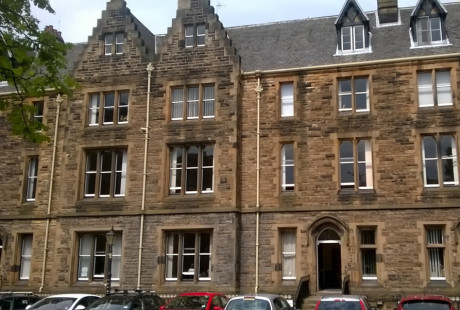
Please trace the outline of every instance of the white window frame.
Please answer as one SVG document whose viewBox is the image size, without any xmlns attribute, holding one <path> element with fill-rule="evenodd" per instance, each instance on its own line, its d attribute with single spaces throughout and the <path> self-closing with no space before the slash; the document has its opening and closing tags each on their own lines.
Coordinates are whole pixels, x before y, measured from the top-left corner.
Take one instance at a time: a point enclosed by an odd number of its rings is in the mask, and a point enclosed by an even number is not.
<svg viewBox="0 0 460 310">
<path fill-rule="evenodd" d="M 281 117 L 293 117 L 294 115 L 294 83 L 292 82 L 284 82 L 280 84 L 280 91 Z"/>
<path fill-rule="evenodd" d="M 444 226 L 425 226 L 426 234 L 426 241 L 427 259 L 429 276 L 430 280 L 437 281 L 441 280 L 446 280 L 445 271 L 445 260 L 446 258 L 445 253 L 446 247 L 444 235 Z"/>
<path fill-rule="evenodd" d="M 284 143 L 281 148 L 281 188 L 283 192 L 294 191 L 295 187 L 295 160 L 294 143 Z M 287 180 L 288 174 L 288 170 L 292 171 L 292 176 L 294 183 L 288 183 Z M 289 153 L 291 153 L 292 158 L 288 158 Z M 290 152 L 287 148 L 291 148 Z"/>
<path fill-rule="evenodd" d="M 77 281 L 85 281 L 102 280 L 106 277 L 106 273 L 108 256 L 108 246 L 106 243 L 106 237 L 104 233 L 96 233 L 87 232 L 79 234 L 78 242 L 78 260 Z M 120 281 L 122 238 L 121 233 L 116 233 L 114 243 L 112 247 L 112 255 L 111 278 L 112 281 Z M 97 257 L 102 258 L 104 262 L 103 273 L 96 273 L 96 267 Z M 100 252 L 100 247 L 97 246 L 98 241 L 103 243 L 104 252 Z"/>
<path fill-rule="evenodd" d="M 44 109 L 44 102 L 42 101 L 35 101 L 33 102 L 34 108 L 34 119 L 36 122 L 43 123 Z"/>
<path fill-rule="evenodd" d="M 189 120 L 210 119 L 215 118 L 215 84 L 197 84 L 199 85 L 175 86 L 171 87 L 170 94 L 171 121 L 181 121 L 185 119 Z M 186 103 L 184 98 L 187 98 Z"/>
<path fill-rule="evenodd" d="M 358 25 L 350 26 L 345 26 L 341 28 L 341 51 L 344 53 L 350 53 L 364 51 L 366 48 L 366 44 L 365 39 L 366 41 L 365 32 L 365 28 L 363 24 Z M 358 48 L 357 46 L 357 42 L 359 42 L 355 39 L 358 37 L 362 39 L 363 48 Z M 345 49 L 345 42 L 349 43 L 350 47 L 349 49 Z M 349 37 L 349 40 L 345 40 L 346 37 Z"/>
<path fill-rule="evenodd" d="M 174 146 L 170 146 L 170 170 L 169 191 L 170 195 L 191 195 L 210 194 L 214 192 L 214 166 L 215 160 L 214 145 L 206 144 L 208 145 L 196 145 Z M 189 163 L 190 149 L 197 149 L 197 166 L 193 165 Z M 187 185 L 191 183 L 186 180 L 196 174 L 195 186 L 197 190 L 188 188 Z M 206 163 L 205 160 L 210 155 L 205 152 L 212 154 L 212 163 Z M 205 181 L 209 181 L 209 177 L 211 182 L 211 187 L 206 187 Z"/>
<path fill-rule="evenodd" d="M 98 198 L 121 197 L 125 197 L 127 174 L 127 150 L 123 149 L 116 150 L 114 149 L 108 149 L 104 150 L 88 150 L 86 153 L 85 176 L 84 193 L 84 198 Z M 103 175 L 108 175 L 109 194 L 102 193 L 102 189 L 108 185 L 104 182 L 108 181 Z M 108 158 L 110 161 L 110 170 L 104 170 L 103 160 L 107 160 Z M 90 189 L 90 185 L 95 187 Z M 109 155 L 109 157 L 103 155 Z"/>
<path fill-rule="evenodd" d="M 205 46 L 206 34 L 206 26 L 203 22 L 199 24 L 193 25 L 186 25 L 184 28 L 184 33 L 185 47 L 188 48 Z"/>
<path fill-rule="evenodd" d="M 111 55 L 112 55 L 113 37 L 115 35 L 111 34 L 106 34 L 104 38 L 104 55 L 108 56 Z"/>
<path fill-rule="evenodd" d="M 92 127 L 101 126 L 106 126 L 123 125 L 128 123 L 130 99 L 131 95 L 129 90 L 123 89 L 125 90 L 117 90 L 106 92 L 94 92 L 88 94 L 88 126 Z"/>
<path fill-rule="evenodd" d="M 282 254 L 281 252 L 282 260 L 282 276 L 283 280 L 296 280 L 296 229 L 283 229 L 281 232 L 281 244 Z"/>
<path fill-rule="evenodd" d="M 359 138 L 361 139 L 341 140 L 339 144 L 340 176 L 340 185 L 341 189 L 352 189 L 356 190 L 367 189 L 373 189 L 373 181 L 372 146 L 371 140 L 369 139 Z M 352 166 L 352 181 L 345 182 L 342 173 L 351 169 L 343 169 L 347 166 Z M 351 154 L 344 154 L 345 149 L 341 147 L 346 143 L 351 145 Z M 365 185 L 360 185 L 363 177 L 364 177 Z"/>
<path fill-rule="evenodd" d="M 442 35 L 442 22 L 440 16 L 433 17 L 425 16 L 421 16 L 416 19 L 417 46 L 435 45 L 443 42 Z M 434 34 L 436 32 L 440 39 L 438 40 L 433 40 Z M 437 27 L 433 28 L 433 22 L 436 22 Z M 426 36 L 426 40 L 424 40 L 424 36 Z"/>
<path fill-rule="evenodd" d="M 213 238 L 212 232 L 208 231 L 185 231 L 181 232 L 167 232 L 165 235 L 165 254 L 166 258 L 165 267 L 165 281 L 191 281 L 198 282 L 211 280 L 211 273 Z M 194 237 L 194 243 L 193 247 L 185 248 L 184 240 L 186 236 L 191 238 L 192 234 Z M 204 244 L 201 243 L 209 239 L 209 243 Z M 192 265 L 190 265 L 190 258 L 192 258 Z M 208 248 L 208 251 L 204 251 L 204 248 Z M 202 269 L 206 271 L 205 274 Z"/>
<path fill-rule="evenodd" d="M 29 280 L 30 276 L 31 268 L 32 248 L 33 242 L 33 235 L 31 234 L 26 234 L 21 236 L 21 249 L 20 258 L 19 279 L 22 280 Z"/>
<path fill-rule="evenodd" d="M 361 264 L 362 280 L 377 280 L 377 259 L 376 228 L 359 228 L 360 237 L 360 246 L 361 260 Z M 363 253 L 373 251 L 374 255 L 374 261 L 372 262 L 365 262 L 366 255 Z M 366 273 L 366 264 L 370 264 L 371 263 L 374 265 L 370 269 L 374 269 L 374 273 Z M 366 238 L 365 232 L 372 232 L 372 235 L 366 236 L 371 238 Z"/>
<path fill-rule="evenodd" d="M 36 193 L 38 176 L 38 156 L 31 156 L 28 160 L 27 179 L 25 195 L 26 193 L 26 201 L 29 202 L 35 201 L 36 197 Z"/>
<path fill-rule="evenodd" d="M 439 106 L 437 107 L 450 106 L 454 105 L 453 104 L 452 88 L 451 69 L 437 69 L 435 70 L 421 71 L 417 72 L 418 96 L 419 107 L 421 108 Z"/>
<path fill-rule="evenodd" d="M 438 135 L 422 136 L 422 151 L 423 169 L 424 185 L 425 187 L 458 186 L 459 184 L 458 157 L 457 142 L 454 135 L 446 134 L 440 134 Z M 453 181 L 445 181 L 445 177 L 443 168 L 446 161 L 451 161 Z M 428 171 L 429 167 L 434 168 L 436 175 L 436 183 L 428 182 Z M 450 145 L 446 148 L 451 150 L 451 154 L 444 154 L 442 145 L 448 140 L 444 139 L 450 139 Z M 427 152 L 428 143 L 434 144 L 434 150 L 430 150 Z M 429 163 L 434 163 L 434 165 L 429 165 Z M 427 154 L 433 152 L 433 154 Z"/>
<path fill-rule="evenodd" d="M 369 78 L 364 76 L 358 76 L 360 77 L 340 78 L 338 81 L 338 100 L 339 112 L 346 112 L 350 111 L 358 113 L 369 112 L 370 110 L 370 100 L 369 93 L 370 95 L 369 86 Z M 358 96 L 366 96 L 366 108 L 358 108 L 357 104 L 358 100 Z M 358 91 L 358 82 L 364 80 L 365 80 L 366 86 L 366 91 Z M 343 102 L 345 97 L 348 97 L 351 102 L 351 107 L 344 107 Z M 349 90 L 343 90 L 343 84 L 349 81 L 351 89 Z"/>
<path fill-rule="evenodd" d="M 123 54 L 124 37 L 124 33 L 119 33 L 115 34 L 115 53 L 116 55 L 120 55 Z"/>
</svg>

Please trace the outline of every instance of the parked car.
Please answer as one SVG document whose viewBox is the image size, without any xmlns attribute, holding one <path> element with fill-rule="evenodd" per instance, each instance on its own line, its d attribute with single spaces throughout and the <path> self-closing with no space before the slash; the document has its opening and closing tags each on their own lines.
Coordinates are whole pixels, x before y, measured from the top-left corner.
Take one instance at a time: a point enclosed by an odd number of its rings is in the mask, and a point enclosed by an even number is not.
<svg viewBox="0 0 460 310">
<path fill-rule="evenodd" d="M 143 291 L 116 291 L 99 299 L 90 305 L 86 310 L 159 310 L 160 306 L 164 305 L 165 301 L 159 296 L 153 292 Z"/>
<path fill-rule="evenodd" d="M 287 301 L 287 300 L 280 296 L 272 294 L 258 294 L 256 295 L 247 295 L 237 296 L 230 299 L 225 308 L 225 310 L 295 310 Z"/>
<path fill-rule="evenodd" d="M 1 295 L 0 296 L 0 310 L 24 310 L 28 306 L 33 304 L 42 298 L 31 293 L 6 293 Z"/>
<path fill-rule="evenodd" d="M 449 298 L 444 296 L 434 295 L 415 295 L 409 296 L 404 297 L 399 301 L 397 310 L 429 310 L 433 309 L 438 310 L 455 310 L 453 302 Z"/>
<path fill-rule="evenodd" d="M 81 310 L 85 309 L 92 303 L 96 300 L 100 298 L 99 296 L 90 294 L 60 294 L 48 296 L 42 299 L 30 306 L 25 309 L 30 310 Z"/>
<path fill-rule="evenodd" d="M 175 297 L 168 303 L 160 308 L 160 310 L 187 309 L 219 310 L 223 310 L 228 302 L 228 298 L 224 295 L 219 293 L 205 292 L 192 292 L 188 293 L 182 293 Z"/>
<path fill-rule="evenodd" d="M 335 296 L 327 296 L 323 297 L 318 301 L 314 310 L 373 310 L 365 296 L 351 295 L 337 295 Z"/>
</svg>

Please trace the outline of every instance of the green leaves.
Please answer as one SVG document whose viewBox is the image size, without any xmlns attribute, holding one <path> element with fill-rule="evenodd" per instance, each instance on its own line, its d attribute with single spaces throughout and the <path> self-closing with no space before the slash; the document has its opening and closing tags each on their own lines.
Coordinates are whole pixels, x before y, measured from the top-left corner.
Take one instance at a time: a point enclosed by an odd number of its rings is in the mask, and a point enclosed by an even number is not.
<svg viewBox="0 0 460 310">
<path fill-rule="evenodd" d="M 58 40 L 52 32 L 39 30 L 39 21 L 31 13 L 31 3 L 41 9 L 54 13 L 48 0 L 0 0 L 0 81 L 6 81 L 14 89 L 14 93 L 9 99 L 0 99 L 0 111 L 6 111 L 13 133 L 21 136 L 26 140 L 36 142 L 42 142 L 50 139 L 43 133 L 47 128 L 40 123 L 32 122 L 34 110 L 32 106 L 27 103 L 27 99 L 42 98 L 47 94 L 47 90 L 52 89 L 59 93 L 71 96 L 75 84 L 72 78 L 66 74 L 66 55 L 71 46 Z"/>
</svg>

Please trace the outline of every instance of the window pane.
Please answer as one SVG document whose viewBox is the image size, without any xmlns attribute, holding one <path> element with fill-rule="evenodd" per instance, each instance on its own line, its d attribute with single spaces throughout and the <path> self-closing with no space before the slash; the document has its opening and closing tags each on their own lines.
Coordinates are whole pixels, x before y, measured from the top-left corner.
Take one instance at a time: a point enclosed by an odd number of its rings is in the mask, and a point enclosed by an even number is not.
<svg viewBox="0 0 460 310">
<path fill-rule="evenodd" d="M 108 151 L 104 151 L 101 155 L 101 161 L 100 182 L 100 189 L 99 196 L 104 197 L 102 196 L 108 197 L 106 196 L 110 196 L 110 188 L 112 169 L 112 152 Z"/>
<path fill-rule="evenodd" d="M 355 80 L 355 101 L 356 109 L 357 111 L 364 110 L 369 110 L 369 98 L 368 83 L 368 79 L 366 78 L 358 78 L 356 79 Z"/>
<path fill-rule="evenodd" d="M 436 71 L 436 81 L 437 101 L 438 106 L 451 105 L 453 104 L 453 102 L 451 90 L 450 71 Z"/>
<path fill-rule="evenodd" d="M 441 30 L 441 19 L 438 17 L 434 18 L 430 18 L 431 34 L 431 41 L 434 42 L 438 42 L 442 41 Z"/>
<path fill-rule="evenodd" d="M 358 169 L 359 174 L 358 176 L 359 188 L 372 188 L 373 184 L 372 169 L 372 152 L 371 145 L 370 141 L 366 140 L 360 140 L 358 143 Z"/>
<path fill-rule="evenodd" d="M 342 29 L 341 27 L 342 37 L 342 51 L 347 51 L 351 50 L 352 47 L 351 42 L 351 34 L 352 28 L 350 27 L 343 27 Z"/>
<path fill-rule="evenodd" d="M 294 190 L 294 151 L 293 144 L 286 144 L 282 146 L 282 182 L 282 190 L 285 191 L 290 190 Z"/>
<path fill-rule="evenodd" d="M 177 279 L 178 260 L 179 250 L 179 238 L 178 234 L 168 234 L 166 238 L 166 262 L 165 275 L 167 280 Z"/>
<path fill-rule="evenodd" d="M 80 237 L 79 252 L 78 280 L 85 280 L 89 279 L 90 266 L 91 262 L 92 244 L 92 236 L 89 234 L 85 234 Z"/>
<path fill-rule="evenodd" d="M 28 280 L 29 278 L 31 265 L 32 247 L 32 235 L 24 235 L 22 239 L 21 252 L 20 273 L 20 279 L 23 280 Z"/>
<path fill-rule="evenodd" d="M 106 93 L 104 97 L 104 111 L 103 120 L 104 124 L 113 124 L 114 116 L 114 93 Z"/>
<path fill-rule="evenodd" d="M 99 94 L 94 94 L 90 95 L 89 115 L 89 125 L 94 125 L 98 124 L 99 120 L 99 112 L 100 98 Z"/>
<path fill-rule="evenodd" d="M 417 40 L 419 44 L 429 44 L 430 42 L 429 22 L 429 21 L 428 17 L 422 17 L 417 19 Z"/>
<path fill-rule="evenodd" d="M 194 27 L 192 26 L 186 26 L 185 29 L 185 47 L 193 47 L 194 43 Z"/>
<path fill-rule="evenodd" d="M 121 235 L 117 234 L 112 248 L 112 260 L 111 273 L 112 277 L 110 277 L 114 280 L 119 280 L 120 278 L 121 262 L 121 257 L 122 239 Z"/>
<path fill-rule="evenodd" d="M 183 155 L 183 148 L 181 147 L 174 147 L 171 149 L 170 160 L 170 194 L 179 194 L 181 191 L 181 176 L 183 165 L 182 157 Z"/>
<path fill-rule="evenodd" d="M 202 191 L 205 192 L 211 192 L 213 189 L 213 167 L 214 163 L 213 148 L 212 146 L 207 146 L 203 149 L 202 154 Z"/>
<path fill-rule="evenodd" d="M 116 35 L 116 54 L 121 54 L 123 53 L 123 49 L 124 35 L 123 33 L 120 33 Z"/>
<path fill-rule="evenodd" d="M 429 256 L 430 272 L 430 278 L 444 278 L 444 250 L 440 248 L 432 248 L 428 249 Z"/>
<path fill-rule="evenodd" d="M 361 244 L 366 245 L 375 245 L 375 230 L 370 230 L 370 229 L 368 230 L 361 230 Z"/>
<path fill-rule="evenodd" d="M 112 53 L 113 35 L 106 35 L 105 38 L 105 55 L 111 55 Z"/>
<path fill-rule="evenodd" d="M 206 34 L 205 25 L 203 24 L 199 25 L 197 25 L 197 44 L 198 46 L 202 46 L 205 45 L 205 32 Z"/>
<path fill-rule="evenodd" d="M 439 185 L 438 173 L 438 169 L 437 160 L 438 160 L 437 145 L 435 139 L 432 137 L 423 137 L 423 151 L 424 167 L 425 185 Z"/>
<path fill-rule="evenodd" d="M 375 277 L 376 275 L 376 250 L 374 249 L 361 249 L 362 259 L 363 277 Z"/>
<path fill-rule="evenodd" d="M 93 151 L 87 153 L 86 162 L 86 167 L 85 188 L 85 196 L 87 197 L 91 197 L 95 195 L 96 182 L 97 164 L 97 160 L 98 156 L 97 152 Z"/>
<path fill-rule="evenodd" d="M 421 73 L 418 73 L 418 90 L 419 106 L 421 107 L 434 106 L 433 90 L 432 85 L 432 76 L 431 72 L 425 72 Z"/>
<path fill-rule="evenodd" d="M 129 101 L 129 93 L 127 92 L 123 92 L 119 94 L 118 116 L 118 122 L 121 123 L 125 123 L 128 121 Z"/>
<path fill-rule="evenodd" d="M 188 90 L 187 112 L 187 118 L 190 119 L 198 118 L 199 114 L 199 91 L 198 87 L 190 87 Z"/>
<path fill-rule="evenodd" d="M 352 88 L 351 79 L 346 79 L 348 80 L 340 80 L 339 83 L 339 110 L 351 110 L 352 108 Z"/>
<path fill-rule="evenodd" d="M 126 181 L 127 163 L 127 152 L 125 151 L 118 151 L 116 154 L 116 164 L 115 193 L 113 193 L 117 196 L 124 196 L 125 194 Z"/>
<path fill-rule="evenodd" d="M 294 95 L 293 84 L 291 83 L 284 83 L 286 84 L 281 84 L 281 115 L 282 117 L 286 117 L 293 116 L 294 114 Z"/>
<path fill-rule="evenodd" d="M 209 280 L 210 278 L 210 272 L 211 250 L 211 234 L 209 233 L 201 233 L 199 243 L 200 241 L 199 262 L 199 278 L 203 280 Z"/>
<path fill-rule="evenodd" d="M 198 147 L 192 146 L 187 150 L 186 177 L 186 192 L 189 193 L 196 193 L 198 188 L 197 186 L 198 182 Z"/>
<path fill-rule="evenodd" d="M 291 278 L 291 279 L 296 277 L 295 259 L 296 253 L 296 231 L 283 231 L 281 236 L 282 240 L 282 253 L 283 259 L 282 264 L 283 274 L 283 278 Z"/>
<path fill-rule="evenodd" d="M 35 201 L 36 189 L 37 184 L 38 166 L 38 157 L 32 157 L 29 159 L 28 170 L 27 186 L 26 193 L 26 201 Z"/>
<path fill-rule="evenodd" d="M 354 27 L 354 31 L 355 37 L 354 36 L 355 42 L 355 49 L 357 50 L 364 49 L 364 27 L 363 25 L 359 25 Z"/>
<path fill-rule="evenodd" d="M 214 107 L 215 103 L 214 90 L 214 86 L 206 86 L 205 88 L 204 86 L 203 103 L 204 107 L 203 108 L 203 117 L 213 117 L 214 115 Z"/>
<path fill-rule="evenodd" d="M 194 264 L 195 254 L 195 233 L 187 233 L 183 235 L 183 242 L 182 265 L 182 279 L 193 279 L 195 274 L 195 268 Z"/>
<path fill-rule="evenodd" d="M 353 151 L 353 145 L 351 141 L 343 141 L 340 145 L 340 166 L 341 188 L 354 188 L 354 171 L 353 166 L 354 168 Z"/>
<path fill-rule="evenodd" d="M 174 120 L 182 119 L 183 117 L 183 89 L 181 88 L 174 88 L 172 91 L 172 99 L 171 114 L 171 118 Z"/>
</svg>

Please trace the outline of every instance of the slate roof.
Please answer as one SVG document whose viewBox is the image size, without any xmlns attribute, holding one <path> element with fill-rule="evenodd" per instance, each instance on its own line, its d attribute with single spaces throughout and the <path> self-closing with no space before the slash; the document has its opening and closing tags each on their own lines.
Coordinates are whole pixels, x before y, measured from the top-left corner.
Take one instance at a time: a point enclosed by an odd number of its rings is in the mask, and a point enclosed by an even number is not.
<svg viewBox="0 0 460 310">
<path fill-rule="evenodd" d="M 248 72 L 270 70 L 287 69 L 370 61 L 419 56 L 436 55 L 460 52 L 460 2 L 443 4 L 448 12 L 446 24 L 447 32 L 450 45 L 441 47 L 411 48 L 410 27 L 410 17 L 414 8 L 400 8 L 400 15 L 401 23 L 397 25 L 376 27 L 376 12 L 370 12 L 366 13 L 370 20 L 372 53 L 345 55 L 336 56 L 337 38 L 335 23 L 337 16 L 281 22 L 277 23 L 226 28 L 229 36 L 241 57 L 243 71 Z"/>
</svg>

